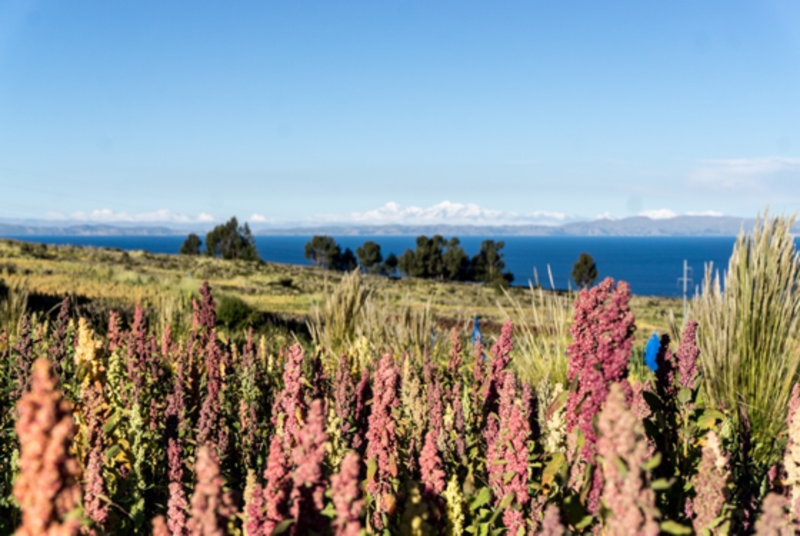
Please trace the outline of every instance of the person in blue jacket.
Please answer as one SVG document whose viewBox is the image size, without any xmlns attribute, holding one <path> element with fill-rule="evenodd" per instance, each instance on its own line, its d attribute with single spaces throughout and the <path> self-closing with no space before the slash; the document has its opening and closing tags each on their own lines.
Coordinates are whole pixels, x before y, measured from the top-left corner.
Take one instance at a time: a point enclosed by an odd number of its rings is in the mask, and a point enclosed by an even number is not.
<svg viewBox="0 0 800 536">
<path fill-rule="evenodd" d="M 661 342 L 658 335 L 655 331 L 648 341 L 645 350 L 645 363 L 650 370 L 655 372 L 658 368 L 657 358 L 661 347 Z"/>
<path fill-rule="evenodd" d="M 477 345 L 479 341 L 483 347 L 484 342 L 480 331 L 479 318 L 477 315 L 474 318 L 474 325 L 472 334 L 472 338 L 473 346 Z M 486 360 L 486 356 L 484 352 L 482 356 L 484 361 Z"/>
</svg>

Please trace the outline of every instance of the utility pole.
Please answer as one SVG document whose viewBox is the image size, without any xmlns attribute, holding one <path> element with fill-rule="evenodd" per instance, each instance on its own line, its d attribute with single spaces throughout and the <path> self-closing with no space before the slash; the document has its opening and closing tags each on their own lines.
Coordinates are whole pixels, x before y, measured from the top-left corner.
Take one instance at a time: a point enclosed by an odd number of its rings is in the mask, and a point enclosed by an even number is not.
<svg viewBox="0 0 800 536">
<path fill-rule="evenodd" d="M 688 266 L 688 260 L 684 259 L 683 266 L 683 277 L 678 278 L 678 283 L 683 283 L 683 324 L 685 324 L 687 320 L 687 308 L 688 290 L 689 282 L 693 280 L 689 276 L 689 272 L 693 270 Z"/>
</svg>

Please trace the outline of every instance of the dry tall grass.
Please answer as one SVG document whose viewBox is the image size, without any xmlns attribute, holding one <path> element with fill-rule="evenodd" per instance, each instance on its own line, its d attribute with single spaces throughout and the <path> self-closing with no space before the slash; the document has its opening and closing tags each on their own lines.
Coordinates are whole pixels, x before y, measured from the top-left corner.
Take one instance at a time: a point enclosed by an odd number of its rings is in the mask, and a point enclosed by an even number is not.
<svg viewBox="0 0 800 536">
<path fill-rule="evenodd" d="M 413 356 L 421 357 L 430 346 L 435 326 L 429 304 L 415 308 L 409 299 L 393 308 L 386 298 L 378 295 L 367 279 L 356 270 L 344 276 L 326 295 L 322 303 L 313 308 L 310 319 L 307 324 L 314 343 L 334 358 L 353 349 L 359 340 L 368 344 L 370 352 L 375 353 L 390 348 L 395 351 L 410 351 Z"/>
<path fill-rule="evenodd" d="M 179 335 L 184 335 L 190 331 L 193 313 L 192 302 L 193 294 L 189 291 L 173 291 L 175 292 L 161 294 L 155 299 L 157 325 L 162 333 L 169 324 L 173 334 Z"/>
<path fill-rule="evenodd" d="M 435 332 L 435 324 L 429 302 L 422 307 L 414 307 L 410 299 L 406 299 L 398 308 L 392 309 L 387 302 L 380 303 L 374 297 L 366 302 L 362 321 L 359 327 L 359 334 L 369 341 L 374 351 L 380 351 L 387 348 L 391 348 L 398 351 L 409 351 L 413 357 L 420 358 L 425 354 L 426 349 L 433 354 L 432 337 Z M 434 339 L 441 340 L 442 336 Z"/>
<path fill-rule="evenodd" d="M 545 291 L 537 282 L 537 286 L 530 285 L 530 305 L 524 305 L 504 289 L 506 297 L 513 307 L 507 312 L 499 302 L 498 305 L 514 323 L 517 331 L 515 339 L 517 350 L 513 361 L 522 379 L 536 386 L 546 383 L 559 383 L 566 387 L 567 358 L 566 353 L 570 340 L 569 323 L 572 317 L 572 304 L 574 297 L 572 293 L 560 294 L 554 291 Z M 552 275 L 548 268 L 552 289 Z"/>
<path fill-rule="evenodd" d="M 367 286 L 358 270 L 354 270 L 342 277 L 340 282 L 326 293 L 323 302 L 313 308 L 310 319 L 307 323 L 311 335 L 315 343 L 336 357 L 343 353 L 354 344 L 357 334 L 357 326 L 360 321 L 364 307 L 371 294 L 371 289 Z"/>
<path fill-rule="evenodd" d="M 28 288 L 24 280 L 16 279 L 6 286 L 0 278 L 0 331 L 5 330 L 13 335 L 17 334 L 20 321 L 27 310 L 29 294 Z"/>
</svg>

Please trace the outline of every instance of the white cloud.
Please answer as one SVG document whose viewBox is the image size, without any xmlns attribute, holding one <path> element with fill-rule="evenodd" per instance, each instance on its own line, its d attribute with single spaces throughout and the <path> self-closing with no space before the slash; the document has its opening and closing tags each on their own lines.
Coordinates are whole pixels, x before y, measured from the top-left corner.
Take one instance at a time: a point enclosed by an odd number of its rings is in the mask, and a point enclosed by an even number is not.
<svg viewBox="0 0 800 536">
<path fill-rule="evenodd" d="M 619 218 L 613 214 L 607 211 L 597 215 L 592 219 L 596 221 L 601 220 L 618 220 Z"/>
<path fill-rule="evenodd" d="M 724 159 L 709 159 L 701 161 L 701 165 L 690 172 L 688 179 L 690 185 L 695 186 L 712 188 L 716 190 L 733 191 L 749 190 L 753 191 L 762 190 L 780 180 L 782 182 L 792 178 L 800 178 L 800 157 L 767 157 Z"/>
<path fill-rule="evenodd" d="M 660 209 L 648 210 L 640 212 L 637 216 L 643 216 L 655 220 L 670 219 L 674 218 L 678 216 L 675 212 L 669 209 Z"/>
<path fill-rule="evenodd" d="M 255 213 L 250 216 L 248 220 L 249 222 L 260 223 L 264 223 L 270 221 L 267 217 L 261 214 Z"/>
<path fill-rule="evenodd" d="M 521 224 L 557 225 L 575 219 L 563 213 L 544 211 L 533 211 L 525 213 L 487 209 L 473 203 L 466 204 L 444 201 L 429 207 L 408 206 L 404 207 L 394 202 L 390 202 L 376 209 L 346 214 L 319 214 L 312 218 L 315 222 L 363 224 L 381 225 L 386 224 L 399 224 L 414 225 L 431 224 L 488 225 Z"/>
<path fill-rule="evenodd" d="M 671 219 L 680 216 L 694 216 L 698 217 L 702 216 L 709 217 L 721 217 L 725 215 L 720 212 L 712 210 L 697 212 L 687 212 L 680 214 L 668 209 L 664 208 L 662 209 L 658 209 L 642 211 L 637 215 L 649 218 L 653 220 L 658 220 Z"/>
<path fill-rule="evenodd" d="M 102 223 L 205 223 L 216 221 L 214 217 L 207 213 L 200 213 L 197 217 L 192 217 L 182 214 L 177 214 L 165 209 L 143 213 L 131 213 L 104 208 L 105 209 L 95 209 L 89 212 L 81 211 L 73 212 L 67 215 L 57 212 L 48 212 L 45 218 L 53 220 L 69 220 L 85 222 Z"/>
<path fill-rule="evenodd" d="M 322 223 L 337 224 L 382 225 L 390 224 L 413 225 L 438 224 L 477 225 L 544 225 L 555 226 L 585 219 L 559 212 L 533 211 L 525 213 L 487 209 L 473 203 L 462 204 L 444 201 L 430 207 L 402 206 L 394 202 L 390 202 L 376 209 L 346 214 L 320 214 L 313 217 L 309 223 L 316 224 Z M 694 216 L 723 216 L 720 212 L 712 211 L 679 213 L 667 208 L 642 211 L 637 215 L 655 220 L 671 219 L 681 215 Z M 593 220 L 619 220 L 619 217 L 610 212 L 604 212 L 595 216 Z"/>
<path fill-rule="evenodd" d="M 675 218 L 681 216 L 700 216 L 721 217 L 725 214 L 716 211 L 710 210 L 699 212 L 692 212 L 678 213 L 670 209 L 663 208 L 661 209 L 656 209 L 646 210 L 638 213 L 637 216 L 644 217 L 654 220 L 662 220 Z M 595 216 L 592 220 L 619 220 L 619 217 L 609 212 L 605 212 Z"/>
<path fill-rule="evenodd" d="M 684 215 L 691 216 L 698 216 L 717 217 L 721 217 L 725 215 L 721 212 L 710 210 L 699 212 L 688 212 Z"/>
</svg>

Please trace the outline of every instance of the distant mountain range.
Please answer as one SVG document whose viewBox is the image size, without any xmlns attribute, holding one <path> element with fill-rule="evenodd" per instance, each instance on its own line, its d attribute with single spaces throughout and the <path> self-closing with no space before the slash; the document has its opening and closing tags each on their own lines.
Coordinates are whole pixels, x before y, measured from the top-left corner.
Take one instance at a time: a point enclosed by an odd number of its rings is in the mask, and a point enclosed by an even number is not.
<svg viewBox="0 0 800 536">
<path fill-rule="evenodd" d="M 475 236 L 711 236 L 736 236 L 742 228 L 749 230 L 754 226 L 755 219 L 726 216 L 679 216 L 668 218 L 653 218 L 637 216 L 620 219 L 601 219 L 590 221 L 572 222 L 557 226 L 541 225 L 455 225 L 441 224 L 407 225 L 393 224 L 381 225 L 335 224 L 313 226 L 273 227 L 253 230 L 255 235 L 307 235 L 322 234 L 359 236 L 416 235 Z M 164 225 L 146 225 L 82 224 L 35 222 L 0 223 L 0 236 L 157 236 L 184 235 L 191 231 Z M 191 230 L 203 234 L 210 228 L 206 225 Z M 795 224 L 795 232 L 800 231 L 800 226 Z"/>
<path fill-rule="evenodd" d="M 755 219 L 720 216 L 681 216 L 659 219 L 638 216 L 621 219 L 603 219 L 580 222 L 572 222 L 557 226 L 533 225 L 518 225 L 482 226 L 440 224 L 436 225 L 348 225 L 260 229 L 255 234 L 274 235 L 303 235 L 324 234 L 366 236 L 441 234 L 447 236 L 485 236 L 489 235 L 504 236 L 736 236 L 744 226 L 747 231 L 754 226 Z"/>
<path fill-rule="evenodd" d="M 160 236 L 185 234 L 187 232 L 163 226 L 121 226 L 109 224 L 83 224 L 79 225 L 69 224 L 56 225 L 38 224 L 16 224 L 0 222 L 0 236 L 120 236 Z"/>
</svg>

